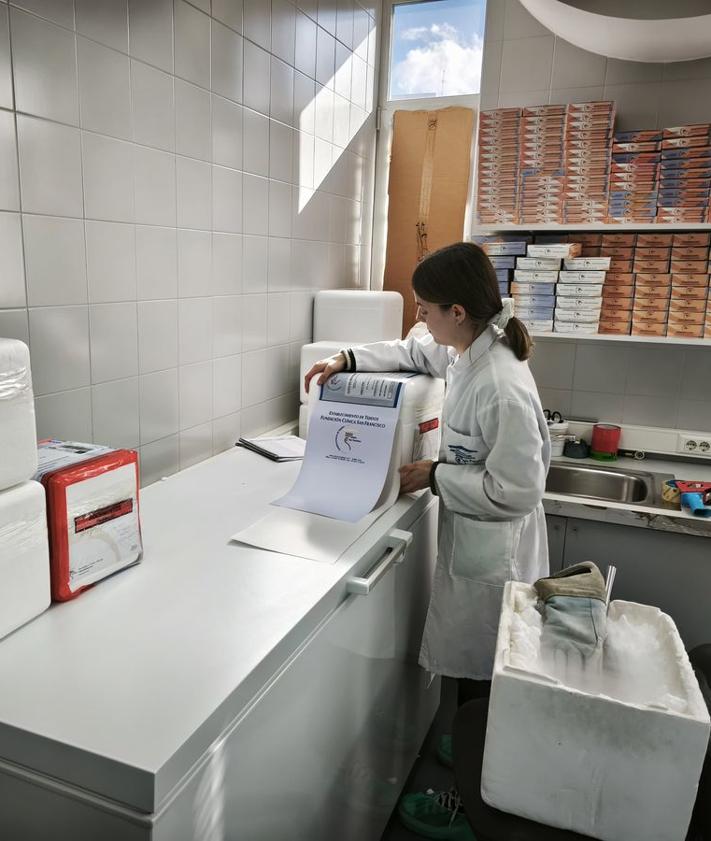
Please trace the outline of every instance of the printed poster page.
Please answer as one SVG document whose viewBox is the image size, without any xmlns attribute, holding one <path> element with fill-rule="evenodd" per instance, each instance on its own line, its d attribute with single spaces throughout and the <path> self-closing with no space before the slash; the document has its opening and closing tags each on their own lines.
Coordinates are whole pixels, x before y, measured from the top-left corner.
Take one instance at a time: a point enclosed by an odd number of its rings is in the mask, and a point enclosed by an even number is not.
<svg viewBox="0 0 711 841">
<path fill-rule="evenodd" d="M 388 473 L 405 384 L 406 376 L 358 373 L 332 375 L 321 388 L 320 396 L 311 416 L 304 461 L 296 482 L 291 491 L 273 504 L 349 522 L 356 522 L 373 510 L 381 495 Z"/>
</svg>

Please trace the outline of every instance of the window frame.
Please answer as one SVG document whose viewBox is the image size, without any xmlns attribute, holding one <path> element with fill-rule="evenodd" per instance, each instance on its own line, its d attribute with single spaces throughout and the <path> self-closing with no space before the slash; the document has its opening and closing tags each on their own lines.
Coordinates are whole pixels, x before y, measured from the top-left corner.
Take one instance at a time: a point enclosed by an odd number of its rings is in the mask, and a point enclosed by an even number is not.
<svg viewBox="0 0 711 841">
<path fill-rule="evenodd" d="M 467 188 L 467 200 L 462 237 L 472 228 L 475 203 L 475 163 L 478 117 L 481 98 L 481 93 L 449 96 L 389 100 L 390 88 L 394 6 L 427 2 L 432 0 L 383 0 L 382 6 L 380 52 L 380 69 L 378 81 L 378 95 L 376 111 L 376 140 L 370 270 L 370 289 L 383 289 L 387 242 L 388 196 L 389 168 L 392 137 L 392 123 L 395 110 L 435 110 L 455 106 L 472 108 L 475 119 L 471 150 L 469 182 Z"/>
</svg>

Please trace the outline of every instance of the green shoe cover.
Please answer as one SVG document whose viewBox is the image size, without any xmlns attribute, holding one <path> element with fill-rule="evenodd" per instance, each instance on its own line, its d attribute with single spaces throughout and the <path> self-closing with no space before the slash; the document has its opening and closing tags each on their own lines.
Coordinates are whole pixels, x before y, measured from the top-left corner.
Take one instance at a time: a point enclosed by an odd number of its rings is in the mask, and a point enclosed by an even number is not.
<svg viewBox="0 0 711 841">
<path fill-rule="evenodd" d="M 435 792 L 430 789 L 424 793 L 408 793 L 401 798 L 398 808 L 400 818 L 405 827 L 415 833 L 424 837 L 441 841 L 475 841 L 475 836 L 461 807 L 461 800 L 455 789 L 445 792 Z"/>
<path fill-rule="evenodd" d="M 439 762 L 446 767 L 453 768 L 453 748 L 452 735 L 446 734 L 441 736 L 437 748 L 437 757 Z"/>
</svg>

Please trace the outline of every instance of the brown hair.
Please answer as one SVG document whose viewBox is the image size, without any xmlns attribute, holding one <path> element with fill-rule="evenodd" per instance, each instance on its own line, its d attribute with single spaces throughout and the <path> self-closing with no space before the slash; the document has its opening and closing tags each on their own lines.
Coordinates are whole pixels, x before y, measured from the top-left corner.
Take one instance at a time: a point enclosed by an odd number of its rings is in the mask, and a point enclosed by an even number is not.
<svg viewBox="0 0 711 841">
<path fill-rule="evenodd" d="M 495 271 L 487 256 L 481 248 L 473 243 L 460 242 L 442 248 L 427 256 L 416 268 L 412 277 L 412 286 L 417 295 L 427 302 L 447 307 L 457 303 L 463 307 L 471 319 L 476 323 L 487 322 L 496 316 L 502 309 L 502 300 Z M 532 341 L 524 324 L 517 317 L 511 317 L 504 331 L 509 345 L 518 359 L 523 361 L 531 357 Z"/>
</svg>

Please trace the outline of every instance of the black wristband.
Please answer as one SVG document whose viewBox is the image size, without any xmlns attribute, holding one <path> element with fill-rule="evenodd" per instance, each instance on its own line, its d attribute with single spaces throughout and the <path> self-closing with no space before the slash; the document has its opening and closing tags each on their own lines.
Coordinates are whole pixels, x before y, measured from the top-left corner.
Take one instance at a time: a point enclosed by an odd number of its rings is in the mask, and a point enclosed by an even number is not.
<svg viewBox="0 0 711 841">
<path fill-rule="evenodd" d="M 429 479 L 429 486 L 431 491 L 433 495 L 438 495 L 438 492 L 435 479 L 435 473 L 439 463 L 438 461 L 434 461 L 432 465 L 430 470 Z"/>
</svg>

